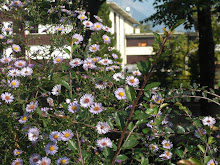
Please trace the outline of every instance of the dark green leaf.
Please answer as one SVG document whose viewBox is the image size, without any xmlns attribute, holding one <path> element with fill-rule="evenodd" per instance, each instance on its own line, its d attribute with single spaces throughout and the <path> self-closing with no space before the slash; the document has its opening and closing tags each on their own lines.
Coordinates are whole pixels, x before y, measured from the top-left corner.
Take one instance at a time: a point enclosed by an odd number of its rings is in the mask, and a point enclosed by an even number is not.
<svg viewBox="0 0 220 165">
<path fill-rule="evenodd" d="M 114 154 L 113 149 L 108 147 L 104 147 L 104 152 L 103 153 L 106 159 L 112 160 L 111 159 L 113 158 Z"/>
<path fill-rule="evenodd" d="M 61 86 L 62 85 L 69 90 L 70 90 L 70 86 L 66 81 L 62 80 L 60 82 Z"/>
<path fill-rule="evenodd" d="M 136 146 L 139 142 L 137 139 L 138 138 L 130 138 L 122 145 L 122 149 L 131 149 Z"/>
<path fill-rule="evenodd" d="M 125 88 L 125 91 L 127 99 L 131 102 L 133 102 L 135 100 L 136 96 L 136 92 L 132 86 L 128 86 L 128 84 Z"/>
<path fill-rule="evenodd" d="M 208 138 L 208 144 L 211 144 L 215 142 L 215 138 L 211 136 Z"/>
<path fill-rule="evenodd" d="M 118 113 L 116 113 L 116 117 L 115 120 L 117 125 L 119 126 L 120 130 L 123 130 L 125 127 L 124 118 Z"/>
<path fill-rule="evenodd" d="M 177 133 L 181 134 L 185 133 L 185 129 L 181 126 L 179 124 L 177 127 Z"/>
<path fill-rule="evenodd" d="M 147 91 L 153 88 L 157 87 L 162 83 L 158 82 L 153 82 L 145 86 L 144 90 Z"/>
<path fill-rule="evenodd" d="M 180 149 L 176 149 L 175 152 L 181 159 L 184 153 L 184 151 Z"/>
<path fill-rule="evenodd" d="M 119 160 L 124 161 L 128 159 L 129 158 L 125 155 L 118 155 L 116 159 L 121 159 Z"/>
<path fill-rule="evenodd" d="M 65 48 L 63 49 L 67 54 L 71 55 L 69 54 L 71 53 L 69 49 Z"/>
<path fill-rule="evenodd" d="M 199 144 L 199 145 L 196 146 L 204 153 L 206 152 L 205 149 L 205 147 Z"/>
<path fill-rule="evenodd" d="M 68 143 L 68 148 L 69 148 L 73 151 L 77 151 L 78 149 L 78 147 L 75 141 L 73 140 L 69 140 Z"/>
<path fill-rule="evenodd" d="M 170 30 L 172 31 L 185 22 L 185 19 L 181 19 L 179 20 L 178 20 L 176 24 L 173 26 L 172 26 Z"/>
</svg>

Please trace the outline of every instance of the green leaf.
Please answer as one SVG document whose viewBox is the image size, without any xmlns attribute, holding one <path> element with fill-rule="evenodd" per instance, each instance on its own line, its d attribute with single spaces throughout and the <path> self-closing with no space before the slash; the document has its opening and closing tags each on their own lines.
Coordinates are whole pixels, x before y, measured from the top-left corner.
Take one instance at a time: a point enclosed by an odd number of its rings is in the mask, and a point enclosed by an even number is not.
<svg viewBox="0 0 220 165">
<path fill-rule="evenodd" d="M 160 109 L 162 109 L 170 104 L 166 103 L 162 103 L 164 104 L 160 105 Z"/>
<path fill-rule="evenodd" d="M 181 134 L 185 133 L 185 129 L 181 126 L 179 124 L 177 127 L 177 133 Z"/>
<path fill-rule="evenodd" d="M 149 165 L 149 161 L 148 158 L 142 157 L 141 158 L 141 165 Z"/>
<path fill-rule="evenodd" d="M 160 46 L 162 46 L 162 43 L 160 39 L 161 39 L 160 35 L 158 33 L 154 32 L 155 40 L 159 45 Z"/>
<path fill-rule="evenodd" d="M 122 149 L 131 149 L 135 147 L 139 142 L 137 139 L 138 138 L 131 138 L 131 137 L 122 145 Z"/>
<path fill-rule="evenodd" d="M 158 82 L 153 82 L 145 86 L 144 90 L 147 91 L 153 88 L 157 87 L 162 83 Z"/>
<path fill-rule="evenodd" d="M 190 162 L 196 165 L 203 165 L 203 163 L 202 162 L 195 158 L 192 158 L 188 159 Z"/>
<path fill-rule="evenodd" d="M 205 149 L 205 147 L 199 144 L 199 145 L 196 146 L 204 153 L 206 152 Z"/>
<path fill-rule="evenodd" d="M 111 159 L 113 158 L 114 154 L 113 149 L 108 147 L 104 147 L 104 149 L 103 153 L 106 159 L 112 160 Z"/>
<path fill-rule="evenodd" d="M 193 85 L 194 89 L 198 89 L 198 85 L 195 83 L 193 83 Z"/>
<path fill-rule="evenodd" d="M 65 65 L 61 65 L 63 71 L 67 71 L 71 68 L 70 67 L 64 64 Z"/>
<path fill-rule="evenodd" d="M 125 155 L 118 155 L 116 159 L 116 160 L 119 159 L 122 161 L 124 161 L 128 159 L 129 158 Z"/>
<path fill-rule="evenodd" d="M 149 115 L 154 114 L 154 109 L 150 108 L 146 110 L 145 113 Z"/>
<path fill-rule="evenodd" d="M 137 64 L 137 66 L 140 72 L 145 75 L 147 72 L 147 67 L 145 62 L 141 61 L 140 60 Z"/>
<path fill-rule="evenodd" d="M 208 144 L 211 144 L 215 142 L 215 138 L 211 136 L 208 138 Z"/>
<path fill-rule="evenodd" d="M 124 119 L 120 114 L 116 113 L 116 116 L 115 121 L 118 126 L 119 126 L 120 130 L 123 130 L 125 127 Z"/>
<path fill-rule="evenodd" d="M 127 99 L 131 102 L 135 100 L 136 96 L 136 92 L 132 86 L 128 86 L 128 84 L 125 88 L 125 91 Z"/>
<path fill-rule="evenodd" d="M 180 149 L 176 149 L 175 152 L 181 159 L 184 153 L 184 151 Z"/>
<path fill-rule="evenodd" d="M 185 19 L 181 19 L 180 21 L 179 19 L 175 25 L 171 27 L 170 31 L 172 31 L 182 24 L 183 23 L 185 22 Z"/>
<path fill-rule="evenodd" d="M 69 90 L 70 90 L 70 86 L 66 81 L 62 80 L 60 82 L 61 86 L 62 85 Z"/>
<path fill-rule="evenodd" d="M 69 140 L 68 143 L 68 148 L 69 148 L 73 151 L 77 151 L 78 149 L 78 147 L 75 141 L 73 140 Z"/>
<path fill-rule="evenodd" d="M 174 133 L 174 132 L 171 128 L 167 127 L 165 127 L 165 131 L 167 132 Z"/>
<path fill-rule="evenodd" d="M 204 160 L 204 164 L 207 164 L 212 158 L 209 156 L 205 156 Z"/>
<path fill-rule="evenodd" d="M 142 120 L 138 120 L 135 125 L 138 126 L 141 124 L 148 122 L 148 120 L 140 119 Z"/>
<path fill-rule="evenodd" d="M 145 128 L 141 131 L 145 134 L 147 134 L 150 130 L 150 128 Z"/>
<path fill-rule="evenodd" d="M 69 54 L 71 53 L 69 49 L 65 48 L 63 49 L 67 54 L 71 55 Z"/>
<path fill-rule="evenodd" d="M 89 152 L 85 150 L 82 150 L 82 155 L 84 162 L 88 162 L 87 159 L 91 156 Z"/>
<path fill-rule="evenodd" d="M 134 125 L 131 121 L 128 126 L 128 130 L 131 131 L 133 129 Z"/>
<path fill-rule="evenodd" d="M 71 71 L 71 79 L 74 79 L 76 75 L 75 71 Z"/>
</svg>

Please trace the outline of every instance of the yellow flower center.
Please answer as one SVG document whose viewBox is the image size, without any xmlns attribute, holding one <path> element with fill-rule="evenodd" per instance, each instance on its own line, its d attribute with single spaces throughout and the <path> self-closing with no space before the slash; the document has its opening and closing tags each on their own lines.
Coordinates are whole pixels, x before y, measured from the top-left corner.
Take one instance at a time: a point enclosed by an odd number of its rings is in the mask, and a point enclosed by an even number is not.
<svg viewBox="0 0 220 165">
<path fill-rule="evenodd" d="M 50 146 L 49 149 L 50 151 L 54 151 L 56 149 L 52 146 Z"/>
<path fill-rule="evenodd" d="M 16 50 L 20 49 L 18 47 L 14 47 L 15 51 Z"/>
<path fill-rule="evenodd" d="M 108 40 L 107 36 L 105 39 L 106 40 Z"/>
<path fill-rule="evenodd" d="M 152 148 L 153 149 L 157 148 L 153 145 Z"/>
<path fill-rule="evenodd" d="M 96 50 L 96 47 L 91 48 L 94 50 Z"/>
<path fill-rule="evenodd" d="M 8 62 L 9 60 L 8 59 L 4 59 L 4 62 Z"/>
<path fill-rule="evenodd" d="M 34 109 L 35 107 L 33 104 L 29 106 L 30 109 Z"/>
<path fill-rule="evenodd" d="M 81 15 L 81 19 L 84 19 L 86 17 L 82 16 Z"/>
<path fill-rule="evenodd" d="M 168 156 L 171 154 L 168 152 L 165 154 Z"/>
<path fill-rule="evenodd" d="M 129 79 L 130 83 L 134 83 L 135 82 L 134 79 L 130 79 L 130 81 Z"/>
<path fill-rule="evenodd" d="M 120 97 L 124 96 L 124 93 L 123 92 L 119 92 L 119 96 L 122 96 Z"/>
<path fill-rule="evenodd" d="M 20 165 L 20 162 L 16 162 L 15 165 Z"/>
<path fill-rule="evenodd" d="M 98 60 L 96 58 L 92 60 L 95 62 Z"/>
<path fill-rule="evenodd" d="M 56 30 L 60 31 L 63 29 L 59 28 Z"/>
<path fill-rule="evenodd" d="M 5 99 L 8 100 L 10 99 L 10 96 L 5 96 Z"/>
<path fill-rule="evenodd" d="M 62 60 L 58 58 L 58 59 L 55 60 L 58 62 L 60 62 Z"/>
<path fill-rule="evenodd" d="M 165 143 L 165 146 L 168 147 L 170 146 L 169 143 Z"/>
<path fill-rule="evenodd" d="M 16 153 L 17 155 L 21 153 L 19 152 L 18 150 Z"/>
<path fill-rule="evenodd" d="M 100 25 L 95 26 L 98 28 L 100 28 Z"/>
<path fill-rule="evenodd" d="M 210 163 L 210 165 L 216 165 L 214 163 Z"/>
<path fill-rule="evenodd" d="M 62 165 L 63 164 L 66 163 L 66 160 L 62 159 L 64 160 L 61 160 Z"/>
<path fill-rule="evenodd" d="M 59 136 L 57 134 L 53 136 L 54 139 L 58 139 Z"/>
<path fill-rule="evenodd" d="M 99 111 L 101 109 L 97 106 L 95 107 L 94 108 L 95 111 Z"/>
<path fill-rule="evenodd" d="M 11 82 L 11 85 L 14 86 L 17 84 L 15 82 Z"/>
<path fill-rule="evenodd" d="M 27 116 L 25 116 L 21 119 L 24 121 L 27 120 Z"/>
<path fill-rule="evenodd" d="M 64 135 L 66 138 L 70 136 L 70 135 L 71 134 L 67 133 Z"/>
<path fill-rule="evenodd" d="M 74 111 L 78 108 L 76 106 L 72 106 L 72 110 Z"/>
</svg>

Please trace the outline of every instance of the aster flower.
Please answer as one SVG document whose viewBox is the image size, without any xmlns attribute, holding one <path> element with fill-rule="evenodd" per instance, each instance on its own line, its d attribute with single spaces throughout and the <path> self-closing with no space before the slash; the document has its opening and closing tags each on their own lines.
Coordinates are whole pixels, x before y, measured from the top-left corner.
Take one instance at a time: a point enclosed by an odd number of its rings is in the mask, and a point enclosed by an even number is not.
<svg viewBox="0 0 220 165">
<path fill-rule="evenodd" d="M 167 160 L 172 158 L 172 153 L 168 151 L 163 151 L 165 152 L 158 157 L 161 157 L 162 160 Z"/>
<path fill-rule="evenodd" d="M 83 21 L 83 24 L 87 27 L 92 27 L 93 25 L 94 24 L 90 21 L 87 20 Z"/>
<path fill-rule="evenodd" d="M 7 44 L 11 44 L 15 41 L 12 39 L 8 39 L 7 42 Z"/>
<path fill-rule="evenodd" d="M 47 99 L 47 103 L 52 107 L 54 106 L 54 103 L 52 98 L 48 97 Z"/>
<path fill-rule="evenodd" d="M 52 143 L 48 143 L 45 147 L 46 154 L 54 155 L 57 151 L 58 153 L 58 146 L 57 145 Z"/>
<path fill-rule="evenodd" d="M 83 95 L 80 99 L 80 105 L 85 108 L 89 107 L 93 104 L 94 98 L 95 97 L 91 95 L 93 94 L 87 94 Z"/>
<path fill-rule="evenodd" d="M 99 61 L 99 64 L 107 66 L 106 65 L 114 64 L 112 63 L 114 62 L 110 59 L 103 59 Z"/>
<path fill-rule="evenodd" d="M 77 17 L 78 19 L 83 20 L 87 19 L 87 16 L 83 14 L 79 14 Z"/>
<path fill-rule="evenodd" d="M 49 136 L 50 140 L 54 142 L 55 144 L 58 140 L 59 142 L 62 138 L 62 134 L 61 133 L 57 131 L 55 131 L 51 132 L 51 134 Z"/>
<path fill-rule="evenodd" d="M 103 26 L 101 23 L 97 22 L 96 23 L 95 22 L 91 28 L 90 26 L 90 30 L 97 31 L 101 30 Z"/>
<path fill-rule="evenodd" d="M 206 164 L 209 165 L 218 165 L 218 162 L 213 160 L 212 158 L 211 160 L 208 160 L 210 161 Z"/>
<path fill-rule="evenodd" d="M 151 121 L 146 124 L 146 125 L 151 128 L 153 128 L 154 124 L 154 121 L 153 120 L 149 120 Z"/>
<path fill-rule="evenodd" d="M 80 106 L 77 101 L 75 101 L 71 103 L 68 105 L 68 111 L 72 113 L 74 113 L 78 111 L 80 107 Z"/>
<path fill-rule="evenodd" d="M 15 149 L 13 152 L 14 155 L 17 156 L 21 154 L 22 154 L 23 151 L 21 150 Z"/>
<path fill-rule="evenodd" d="M 163 98 L 162 100 L 157 94 L 155 94 L 152 96 L 152 100 L 153 99 L 155 103 L 160 104 L 163 102 Z"/>
<path fill-rule="evenodd" d="M 30 156 L 29 161 L 30 165 L 37 165 L 37 163 L 41 158 L 41 156 L 39 154 L 35 153 L 34 154 Z"/>
<path fill-rule="evenodd" d="M 10 63 L 12 59 L 8 57 L 2 57 L 4 58 L 0 59 L 0 62 L 5 63 L 3 64 L 7 63 L 8 65 L 9 61 Z"/>
<path fill-rule="evenodd" d="M 119 100 L 123 100 L 127 99 L 125 92 L 126 91 L 122 88 L 117 88 L 114 93 L 116 98 Z"/>
<path fill-rule="evenodd" d="M 47 157 L 43 157 L 41 160 L 37 161 L 37 165 L 50 165 L 51 163 L 51 159 Z"/>
<path fill-rule="evenodd" d="M 112 53 L 112 57 L 115 59 L 118 59 L 118 55 L 114 53 Z"/>
<path fill-rule="evenodd" d="M 94 14 L 94 19 L 95 17 L 98 21 L 102 22 L 102 20 L 99 16 L 95 15 Z"/>
<path fill-rule="evenodd" d="M 10 6 L 17 7 L 21 7 L 22 6 L 22 2 L 18 0 L 15 0 L 11 2 Z"/>
<path fill-rule="evenodd" d="M 150 144 L 149 147 L 150 150 L 154 152 L 157 152 L 159 148 L 158 147 L 156 144 Z"/>
<path fill-rule="evenodd" d="M 38 101 L 33 102 L 33 101 L 29 103 L 26 107 L 26 111 L 29 113 L 34 111 L 38 106 Z"/>
<path fill-rule="evenodd" d="M 64 27 L 62 26 L 58 26 L 54 28 L 56 29 L 55 30 L 58 32 L 62 32 Z"/>
<path fill-rule="evenodd" d="M 199 129 L 199 131 L 198 130 L 195 130 L 194 135 L 195 137 L 197 137 L 197 138 L 201 138 L 201 134 L 203 135 L 206 135 L 206 130 L 202 128 L 198 128 Z M 201 133 L 201 134 L 200 133 Z"/>
<path fill-rule="evenodd" d="M 63 58 L 58 56 L 58 58 L 57 56 L 54 60 L 53 58 L 53 63 L 56 64 L 61 63 L 63 60 Z"/>
<path fill-rule="evenodd" d="M 18 158 L 14 160 L 13 160 L 11 165 L 23 165 L 23 160 L 19 158 Z"/>
<path fill-rule="evenodd" d="M 33 142 L 34 142 L 38 139 L 39 135 L 40 132 L 38 128 L 34 127 L 32 129 L 31 127 L 28 131 L 28 139 Z"/>
<path fill-rule="evenodd" d="M 65 157 L 62 157 L 60 158 L 56 161 L 57 165 L 62 165 L 69 164 L 69 158 Z"/>
<path fill-rule="evenodd" d="M 135 76 L 141 76 L 143 74 L 138 70 L 136 70 L 131 73 Z"/>
<path fill-rule="evenodd" d="M 32 68 L 28 67 L 23 67 L 25 68 L 22 68 L 20 72 L 21 76 L 25 77 L 28 76 L 32 75 L 33 71 Z"/>
<path fill-rule="evenodd" d="M 6 37 L 4 35 L 0 34 L 0 39 L 4 39 Z"/>
<path fill-rule="evenodd" d="M 162 142 L 163 148 L 170 149 L 173 147 L 172 141 L 171 143 L 169 140 L 163 140 Z"/>
<path fill-rule="evenodd" d="M 102 37 L 104 41 L 104 43 L 106 43 L 110 44 L 111 42 L 110 36 L 109 38 L 107 35 L 103 35 Z"/>
<path fill-rule="evenodd" d="M 112 148 L 112 141 L 108 138 L 105 138 L 97 140 L 97 145 L 100 149 L 104 149 L 102 148 L 106 147 Z"/>
<path fill-rule="evenodd" d="M 131 86 L 136 87 L 139 85 L 139 79 L 138 79 L 133 76 L 128 76 L 126 79 L 126 83 Z"/>
<path fill-rule="evenodd" d="M 9 28 L 5 28 L 4 31 L 8 33 L 12 31 L 12 29 L 8 27 Z"/>
<path fill-rule="evenodd" d="M 108 26 L 103 26 L 102 29 L 107 32 L 111 32 L 111 28 L 107 27 Z"/>
<path fill-rule="evenodd" d="M 101 60 L 101 57 L 94 57 L 93 56 L 92 61 L 95 63 Z"/>
<path fill-rule="evenodd" d="M 17 79 L 15 79 L 8 82 L 9 87 L 14 88 L 15 88 L 19 87 L 20 83 Z"/>
<path fill-rule="evenodd" d="M 55 85 L 53 88 L 51 93 L 56 96 L 58 96 L 61 91 L 61 85 Z"/>
<path fill-rule="evenodd" d="M 24 115 L 20 117 L 19 122 L 19 123 L 23 124 L 23 123 L 27 122 L 27 121 L 29 117 L 29 115 L 28 114 L 24 114 Z"/>
<path fill-rule="evenodd" d="M 108 51 L 112 51 L 114 49 L 112 47 L 108 47 Z"/>
<path fill-rule="evenodd" d="M 76 58 L 71 61 L 69 63 L 72 69 L 73 68 L 77 66 L 79 66 L 84 63 L 83 62 L 81 59 L 77 58 Z"/>
<path fill-rule="evenodd" d="M 92 105 L 91 106 L 89 110 L 92 114 L 97 114 L 103 111 L 103 108 L 101 103 L 95 103 Z"/>
<path fill-rule="evenodd" d="M 62 131 L 62 141 L 67 141 L 71 139 L 72 139 L 73 135 L 74 135 L 72 131 L 70 129 L 66 129 L 68 130 Z"/>
<path fill-rule="evenodd" d="M 19 45 L 13 44 L 12 47 L 13 51 L 17 52 L 17 53 L 21 51 L 21 49 Z"/>
<path fill-rule="evenodd" d="M 7 103 L 9 103 L 13 102 L 14 98 L 14 96 L 10 93 L 6 92 L 1 94 L 1 99 Z"/>
<path fill-rule="evenodd" d="M 203 125 L 212 126 L 216 123 L 216 120 L 213 118 L 209 116 L 205 117 L 202 119 L 202 121 Z"/>
<path fill-rule="evenodd" d="M 73 43 L 78 44 L 83 41 L 83 36 L 79 34 L 75 34 L 71 37 L 77 40 Z"/>
<path fill-rule="evenodd" d="M 120 79 L 124 79 L 124 74 L 122 73 L 116 73 L 113 75 L 113 79 L 117 81 L 120 81 Z"/>
<path fill-rule="evenodd" d="M 110 131 L 110 127 L 107 122 L 98 122 L 98 124 L 96 126 L 96 130 L 97 130 L 99 134 L 105 134 L 109 132 Z"/>
<path fill-rule="evenodd" d="M 19 60 L 15 62 L 14 65 L 19 68 L 25 67 L 27 65 L 26 61 L 22 60 Z"/>
<path fill-rule="evenodd" d="M 94 44 L 90 46 L 89 49 L 90 52 L 94 52 L 98 51 L 100 46 L 96 44 Z"/>
<path fill-rule="evenodd" d="M 103 80 L 99 80 L 99 81 L 95 83 L 95 88 L 101 89 L 105 89 L 107 85 L 107 83 L 102 81 Z"/>
</svg>

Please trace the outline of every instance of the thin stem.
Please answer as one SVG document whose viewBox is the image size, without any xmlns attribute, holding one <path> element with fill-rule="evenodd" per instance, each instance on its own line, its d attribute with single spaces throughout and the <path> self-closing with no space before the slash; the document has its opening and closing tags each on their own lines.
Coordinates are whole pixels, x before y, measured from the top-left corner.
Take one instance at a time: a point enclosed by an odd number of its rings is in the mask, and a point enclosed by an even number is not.
<svg viewBox="0 0 220 165">
<path fill-rule="evenodd" d="M 141 87 L 141 89 L 138 94 L 137 99 L 133 102 L 131 111 L 130 112 L 128 120 L 126 125 L 123 131 L 119 140 L 118 147 L 117 145 L 117 150 L 115 154 L 111 163 L 111 165 L 114 165 L 117 157 L 120 152 L 121 147 L 123 139 L 124 139 L 125 133 L 131 120 L 133 114 L 136 106 L 137 105 L 139 100 L 142 95 L 144 90 L 143 90 L 146 84 L 154 69 L 156 65 L 156 62 L 154 62 L 147 76 L 144 75 L 144 81 Z M 158 58 L 162 52 L 162 50 L 171 33 L 170 31 L 164 40 L 163 43 L 160 48 L 157 54 L 156 58 Z"/>
</svg>

